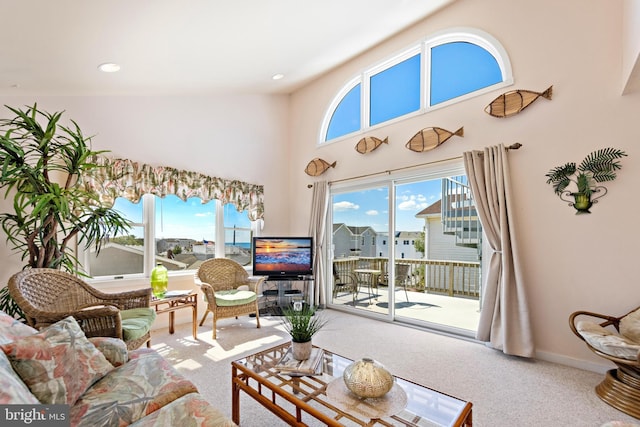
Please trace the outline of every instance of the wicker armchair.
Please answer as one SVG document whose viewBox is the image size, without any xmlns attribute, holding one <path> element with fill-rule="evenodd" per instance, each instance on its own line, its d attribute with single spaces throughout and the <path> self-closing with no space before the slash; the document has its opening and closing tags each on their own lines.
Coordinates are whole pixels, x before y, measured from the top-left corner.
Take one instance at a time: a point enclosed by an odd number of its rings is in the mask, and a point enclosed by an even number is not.
<svg viewBox="0 0 640 427">
<path fill-rule="evenodd" d="M 117 293 L 103 293 L 72 274 L 60 270 L 45 268 L 35 268 L 24 270 L 13 275 L 8 281 L 8 289 L 11 296 L 23 311 L 29 325 L 38 329 L 45 327 L 72 315 L 78 322 L 87 337 L 116 337 L 124 340 L 130 350 L 138 348 L 145 343 L 150 347 L 150 328 L 155 316 L 155 311 L 149 307 L 151 292 L 151 288 Z M 126 329 L 131 325 L 131 331 Z"/>
<path fill-rule="evenodd" d="M 640 306 L 630 312 L 618 317 L 585 311 L 576 311 L 569 316 L 569 324 L 573 333 L 586 343 L 587 347 L 597 355 L 613 362 L 618 367 L 607 372 L 604 380 L 596 386 L 596 394 L 604 401 L 610 405 L 636 418 L 640 418 Z"/>
<path fill-rule="evenodd" d="M 199 326 L 203 325 L 208 313 L 213 313 L 213 339 L 217 339 L 216 328 L 217 319 L 236 317 L 247 314 L 255 314 L 258 329 L 260 328 L 258 303 L 257 294 L 260 286 L 266 277 L 254 278 L 249 277 L 248 273 L 238 262 L 225 258 L 213 258 L 202 263 L 197 273 L 207 306 Z"/>
</svg>

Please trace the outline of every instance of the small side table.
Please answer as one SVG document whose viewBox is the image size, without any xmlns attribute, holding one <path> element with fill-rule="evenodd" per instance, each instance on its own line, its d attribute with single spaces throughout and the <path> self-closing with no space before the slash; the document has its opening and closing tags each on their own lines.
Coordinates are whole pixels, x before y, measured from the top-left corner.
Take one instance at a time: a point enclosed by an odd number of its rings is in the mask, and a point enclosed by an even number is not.
<svg viewBox="0 0 640 427">
<path fill-rule="evenodd" d="M 160 299 L 152 298 L 149 306 L 154 308 L 157 314 L 165 313 L 169 313 L 169 333 L 174 334 L 175 311 L 181 309 L 191 307 L 192 309 L 192 330 L 193 338 L 197 340 L 197 307 L 198 293 L 194 290 L 187 294 L 174 296 L 173 297 L 169 291 L 169 296 Z"/>
</svg>

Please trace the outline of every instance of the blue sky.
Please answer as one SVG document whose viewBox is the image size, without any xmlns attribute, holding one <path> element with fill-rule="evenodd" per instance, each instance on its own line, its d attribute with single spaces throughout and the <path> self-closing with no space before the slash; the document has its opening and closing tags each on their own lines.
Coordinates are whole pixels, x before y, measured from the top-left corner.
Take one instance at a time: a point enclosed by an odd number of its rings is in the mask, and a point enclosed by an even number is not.
<svg viewBox="0 0 640 427">
<path fill-rule="evenodd" d="M 369 190 L 352 192 L 335 195 L 332 200 L 333 206 L 333 223 L 344 223 L 351 226 L 370 226 L 379 232 L 388 232 L 388 201 L 389 195 L 386 187 Z M 396 231 L 422 231 L 424 226 L 424 220 L 417 219 L 414 215 L 441 198 L 441 179 L 426 181 L 396 186 Z"/>
<path fill-rule="evenodd" d="M 215 241 L 215 201 L 204 204 L 197 198 L 188 199 L 186 203 L 172 195 L 161 199 L 156 199 L 156 238 L 188 238 L 200 241 L 204 239 Z M 225 227 L 251 228 L 246 212 L 238 213 L 235 206 L 229 204 L 224 206 Z M 134 204 L 120 198 L 116 202 L 114 208 L 133 220 L 142 221 L 142 203 Z M 237 241 L 249 242 L 249 232 L 243 233 L 236 233 Z M 229 234 L 226 238 L 228 242 L 232 241 L 233 232 L 229 230 Z M 141 238 L 139 230 L 132 230 L 129 234 L 133 234 Z"/>
</svg>

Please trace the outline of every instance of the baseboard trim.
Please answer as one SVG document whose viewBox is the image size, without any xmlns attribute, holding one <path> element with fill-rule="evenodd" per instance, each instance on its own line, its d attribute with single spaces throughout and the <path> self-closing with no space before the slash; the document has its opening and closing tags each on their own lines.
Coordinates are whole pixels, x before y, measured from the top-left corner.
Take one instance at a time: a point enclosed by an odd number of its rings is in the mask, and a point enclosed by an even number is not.
<svg viewBox="0 0 640 427">
<path fill-rule="evenodd" d="M 537 351 L 536 354 L 536 359 L 559 364 L 580 369 L 604 374 L 609 370 L 616 367 L 612 364 L 599 363 L 571 357 L 554 353 Z"/>
</svg>

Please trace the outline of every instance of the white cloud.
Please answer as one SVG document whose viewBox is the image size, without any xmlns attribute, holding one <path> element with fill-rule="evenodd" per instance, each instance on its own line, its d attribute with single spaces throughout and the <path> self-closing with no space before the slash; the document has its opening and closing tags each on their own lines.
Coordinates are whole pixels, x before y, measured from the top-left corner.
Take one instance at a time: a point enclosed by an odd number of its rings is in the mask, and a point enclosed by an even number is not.
<svg viewBox="0 0 640 427">
<path fill-rule="evenodd" d="M 426 197 L 421 194 L 417 194 L 419 195 L 404 196 L 397 198 L 402 201 L 398 205 L 398 210 L 409 211 L 419 211 L 427 207 L 429 204 Z"/>
<path fill-rule="evenodd" d="M 368 210 L 365 214 L 369 216 L 375 216 L 379 215 L 379 211 L 375 210 Z"/>
<path fill-rule="evenodd" d="M 340 202 L 334 203 L 333 207 L 334 211 L 341 212 L 352 210 L 357 210 L 361 207 L 360 206 L 354 203 L 346 201 L 344 201 Z"/>
</svg>

